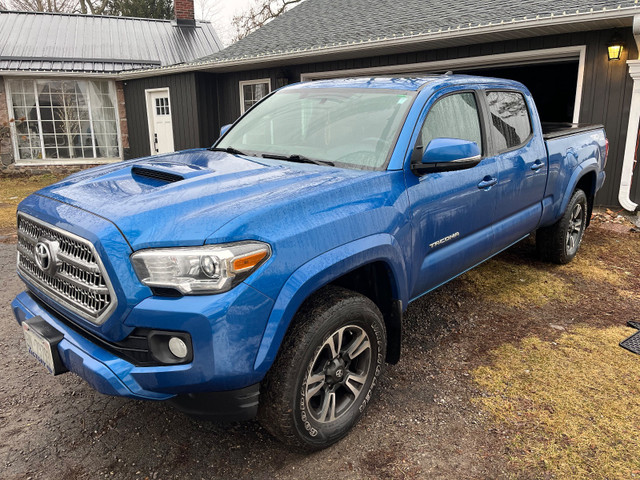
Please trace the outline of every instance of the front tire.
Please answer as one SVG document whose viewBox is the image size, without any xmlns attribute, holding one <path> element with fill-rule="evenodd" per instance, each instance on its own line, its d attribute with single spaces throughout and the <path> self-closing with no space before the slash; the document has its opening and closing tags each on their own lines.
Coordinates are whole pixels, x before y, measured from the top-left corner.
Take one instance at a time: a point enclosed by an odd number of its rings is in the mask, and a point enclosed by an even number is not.
<svg viewBox="0 0 640 480">
<path fill-rule="evenodd" d="M 370 402 L 383 367 L 386 350 L 386 335 L 383 317 L 376 305 L 367 297 L 343 288 L 330 286 L 322 289 L 307 301 L 296 315 L 292 328 L 283 342 L 280 352 L 264 381 L 258 415 L 259 422 L 273 435 L 286 444 L 307 451 L 325 448 L 343 438 L 356 423 Z"/>
<path fill-rule="evenodd" d="M 586 195 L 582 189 L 576 189 L 571 198 L 563 215 L 560 220 L 551 226 L 539 229 L 536 233 L 536 245 L 538 254 L 541 259 L 550 261 L 559 264 L 565 264 L 570 262 L 576 255 L 580 246 L 584 232 L 586 228 L 588 211 L 588 203 Z"/>
</svg>

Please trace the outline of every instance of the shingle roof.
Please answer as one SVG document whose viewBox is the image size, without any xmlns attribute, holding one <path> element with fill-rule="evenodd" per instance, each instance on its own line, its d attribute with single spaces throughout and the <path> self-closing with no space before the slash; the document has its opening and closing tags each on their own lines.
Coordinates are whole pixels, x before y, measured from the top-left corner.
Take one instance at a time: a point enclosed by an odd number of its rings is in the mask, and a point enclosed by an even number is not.
<svg viewBox="0 0 640 480">
<path fill-rule="evenodd" d="M 568 22 L 575 21 L 603 12 L 636 10 L 640 11 L 638 0 L 484 0 L 480 2 L 476 0 L 306 0 L 243 39 L 219 52 L 199 60 L 199 62 L 223 62 L 233 60 L 254 58 L 357 44 L 365 44 L 382 40 L 434 36 L 442 32 L 468 32 L 483 27 L 531 24 L 538 20 L 550 19 L 565 16 Z"/>
<path fill-rule="evenodd" d="M 196 27 L 179 27 L 169 20 L 163 20 L 87 15 L 0 11 L 0 70 L 115 73 L 135 69 L 169 66 L 194 60 L 220 50 L 222 45 L 210 22 L 197 22 Z"/>
</svg>

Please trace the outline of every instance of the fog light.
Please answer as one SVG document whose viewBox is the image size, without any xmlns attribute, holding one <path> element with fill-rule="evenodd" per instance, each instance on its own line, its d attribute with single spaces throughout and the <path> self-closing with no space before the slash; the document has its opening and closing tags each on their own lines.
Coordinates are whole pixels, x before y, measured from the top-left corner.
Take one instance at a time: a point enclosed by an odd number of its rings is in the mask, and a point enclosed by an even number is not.
<svg viewBox="0 0 640 480">
<path fill-rule="evenodd" d="M 181 359 L 185 358 L 188 354 L 188 348 L 185 342 L 181 339 L 177 337 L 171 337 L 168 343 L 169 350 L 174 356 Z"/>
</svg>

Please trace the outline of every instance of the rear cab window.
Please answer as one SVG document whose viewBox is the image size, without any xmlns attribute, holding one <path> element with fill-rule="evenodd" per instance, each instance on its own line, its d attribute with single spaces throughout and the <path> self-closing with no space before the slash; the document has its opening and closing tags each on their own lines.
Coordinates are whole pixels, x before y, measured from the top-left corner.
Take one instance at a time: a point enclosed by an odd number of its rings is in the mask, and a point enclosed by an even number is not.
<svg viewBox="0 0 640 480">
<path fill-rule="evenodd" d="M 529 140 L 532 134 L 532 127 L 528 108 L 523 93 L 512 91 L 487 91 L 486 95 L 489 112 L 489 127 L 494 144 L 498 153 L 516 149 L 525 145 Z"/>
</svg>

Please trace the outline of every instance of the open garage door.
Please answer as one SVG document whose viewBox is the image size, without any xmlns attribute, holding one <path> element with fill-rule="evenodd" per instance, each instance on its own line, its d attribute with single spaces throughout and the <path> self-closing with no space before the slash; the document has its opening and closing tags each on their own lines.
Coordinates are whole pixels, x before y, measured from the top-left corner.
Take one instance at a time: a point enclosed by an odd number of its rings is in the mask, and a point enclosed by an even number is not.
<svg viewBox="0 0 640 480">
<path fill-rule="evenodd" d="M 525 51 L 416 63 L 352 69 L 303 73 L 300 78 L 305 81 L 352 76 L 384 75 L 415 76 L 451 71 L 456 74 L 460 73 L 510 79 L 518 81 L 526 85 L 533 95 L 542 121 L 547 122 L 578 122 L 586 51 L 584 44 L 575 46 Z"/>
<path fill-rule="evenodd" d="M 523 65 L 504 67 L 475 68 L 463 70 L 457 70 L 453 73 L 460 73 L 509 79 L 518 81 L 524 84 L 531 92 L 535 101 L 542 122 L 572 122 L 574 118 L 574 113 L 579 71 L 579 60 L 562 62 L 545 64 Z"/>
</svg>

